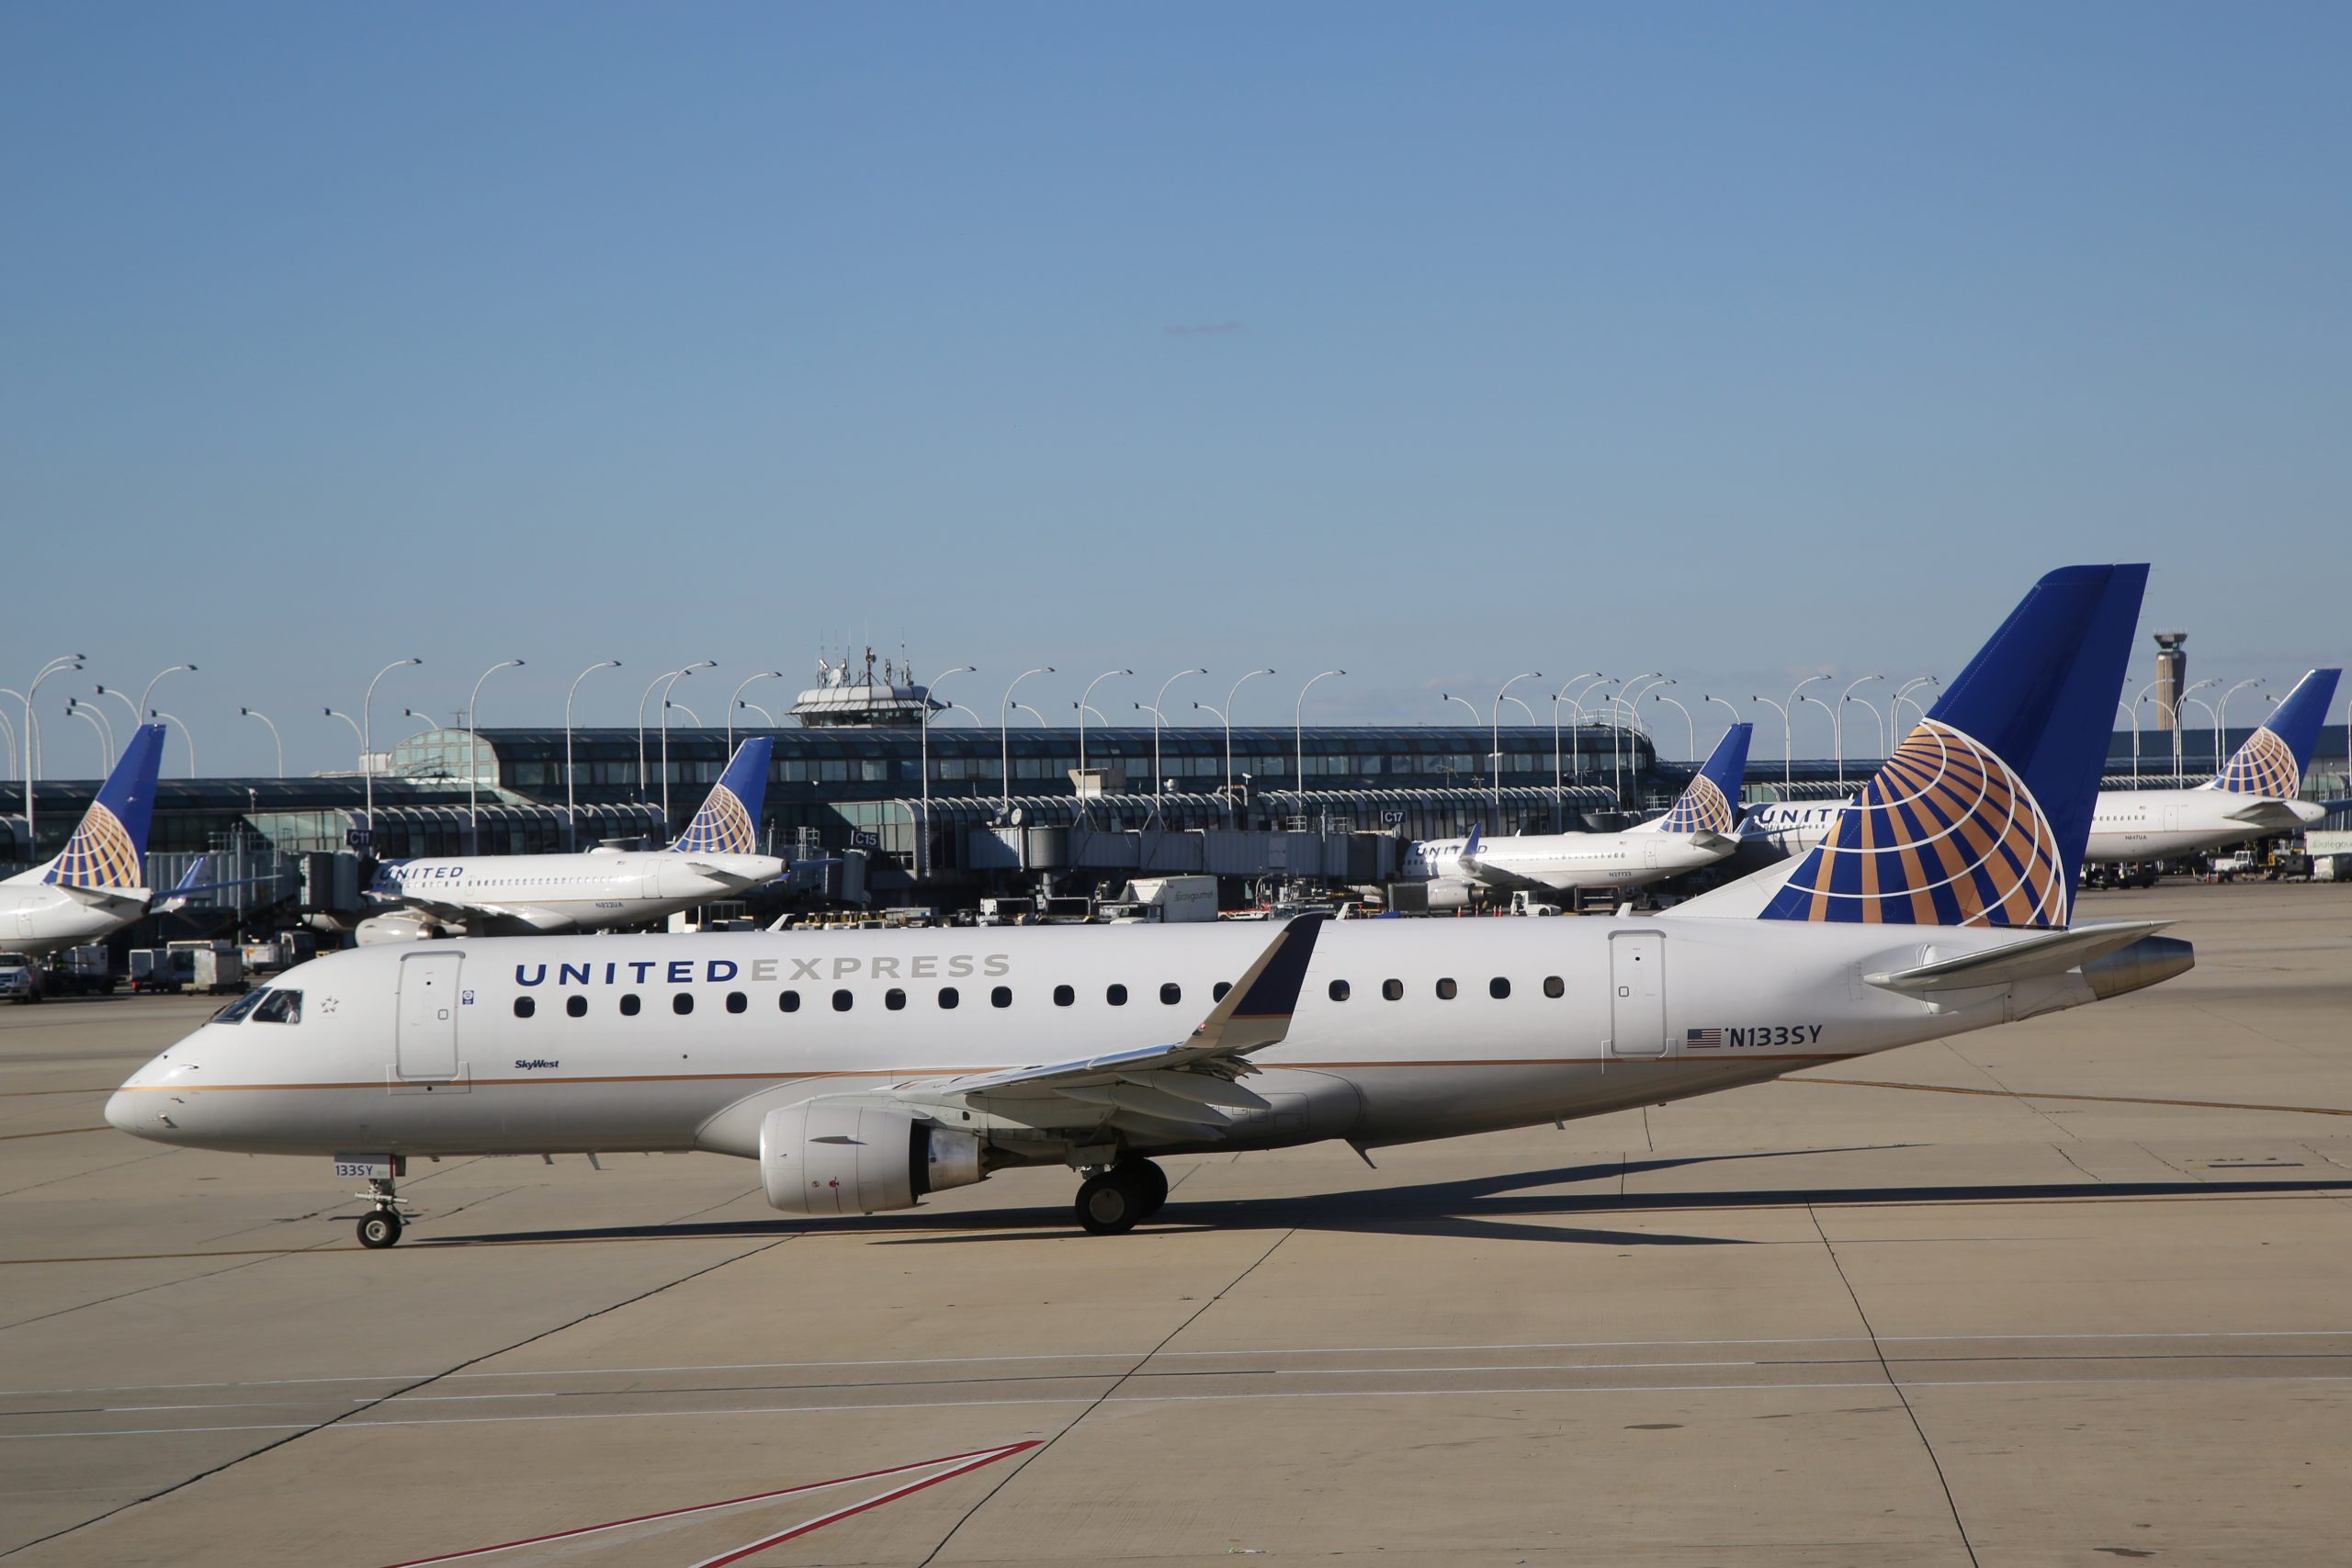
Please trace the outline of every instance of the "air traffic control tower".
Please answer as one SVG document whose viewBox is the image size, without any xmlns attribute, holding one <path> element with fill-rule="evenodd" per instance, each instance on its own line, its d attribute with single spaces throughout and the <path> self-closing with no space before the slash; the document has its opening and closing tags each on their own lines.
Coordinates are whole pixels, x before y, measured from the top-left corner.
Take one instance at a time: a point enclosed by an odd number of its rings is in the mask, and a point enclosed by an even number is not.
<svg viewBox="0 0 2352 1568">
<path fill-rule="evenodd" d="M 2187 685 L 2187 659 L 2185 645 L 2188 634 L 2183 630 L 2154 633 L 2157 647 L 2155 694 L 2159 705 L 2158 725 L 2161 729 L 2169 731 L 2177 728 L 2178 705 Z"/>
</svg>

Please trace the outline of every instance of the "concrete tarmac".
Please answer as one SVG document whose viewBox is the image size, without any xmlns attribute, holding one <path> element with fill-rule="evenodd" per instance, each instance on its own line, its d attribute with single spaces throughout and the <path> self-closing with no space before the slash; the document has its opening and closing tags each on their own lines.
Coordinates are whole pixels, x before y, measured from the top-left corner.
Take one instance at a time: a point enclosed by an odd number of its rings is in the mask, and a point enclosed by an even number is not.
<svg viewBox="0 0 2352 1568">
<path fill-rule="evenodd" d="M 1237 1557 L 1443 1564 L 2340 1564 L 2352 1544 L 2352 890 L 2186 885 L 2086 897 L 2086 918 L 2175 918 L 2199 954 L 2189 976 L 2111 1003 L 1642 1112 L 1379 1153 L 1376 1171 L 1342 1148 L 1169 1162 L 1177 1185 L 1161 1220 L 1124 1238 L 1077 1234 L 1064 1172 L 1015 1172 L 901 1213 L 822 1226 L 774 1214 L 749 1165 L 715 1156 L 447 1160 L 404 1181 L 421 1213 L 398 1249 L 360 1251 L 348 1190 L 319 1162 L 162 1150 L 106 1129 L 98 1111 L 111 1086 L 209 1010 L 198 1000 L 122 998 L 0 1010 L 0 1556 L 12 1564 L 1201 1563 Z"/>
</svg>

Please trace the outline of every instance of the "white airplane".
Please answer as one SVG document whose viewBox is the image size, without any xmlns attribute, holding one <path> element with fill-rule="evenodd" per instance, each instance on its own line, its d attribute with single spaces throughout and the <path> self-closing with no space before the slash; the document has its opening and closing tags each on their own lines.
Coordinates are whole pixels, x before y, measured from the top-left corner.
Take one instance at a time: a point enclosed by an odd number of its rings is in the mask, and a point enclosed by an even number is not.
<svg viewBox="0 0 2352 1568">
<path fill-rule="evenodd" d="M 60 855 L 0 884 L 0 949 L 35 956 L 102 939 L 152 912 L 157 894 L 145 885 L 144 859 L 164 739 L 164 726 L 148 723 L 135 732 Z M 192 891 L 194 866 L 175 895 Z"/>
<path fill-rule="evenodd" d="M 1724 859 L 1737 848 L 1736 823 L 1752 726 L 1743 723 L 1733 725 L 1669 812 L 1622 832 L 1515 835 L 1487 839 L 1476 825 L 1465 839 L 1413 843 L 1404 860 L 1405 877 L 1426 879 L 1427 908 L 1439 911 L 1467 908 L 1479 890 L 1566 892 L 1586 888 L 1631 888 L 1693 871 Z"/>
<path fill-rule="evenodd" d="M 396 1180 L 414 1156 L 705 1150 L 757 1160 L 768 1201 L 797 1215 L 898 1210 L 1013 1166 L 1066 1166 L 1083 1172 L 1076 1218 L 1089 1232 L 1122 1232 L 1157 1211 L 1168 1191 L 1156 1155 L 1276 1148 L 1333 1138 L 1369 1147 L 1535 1124 L 1751 1084 L 1797 1069 L 2086 1004 L 2157 983 L 2190 966 L 2192 950 L 2145 922 L 2069 927 L 2075 879 L 2147 569 L 2065 568 L 2038 583 L 1817 850 L 1654 917 L 1532 921 L 1289 921 L 1268 941 L 1264 926 L 1204 925 L 549 938 L 343 952 L 290 969 L 141 1068 L 105 1108 L 115 1128 L 169 1145 L 331 1157 L 337 1175 L 368 1180 L 361 1244 L 391 1246 L 404 1226 Z"/>
<path fill-rule="evenodd" d="M 2105 791 L 2098 797 L 2086 859 L 2103 863 L 2147 863 L 2168 860 L 2311 826 L 2326 815 L 2324 804 L 2298 799 L 2301 781 L 2341 675 L 2339 669 L 2315 669 L 2308 673 L 2211 781 L 2194 789 Z"/>
<path fill-rule="evenodd" d="M 2337 669 L 2310 671 L 2260 728 L 2256 730 L 2211 781 L 2193 789 L 2100 791 L 2084 858 L 2093 863 L 2133 863 L 2168 860 L 2311 826 L 2325 816 L 2327 805 L 2296 798 L 2341 672 Z M 1768 803 L 1751 807 L 1740 829 L 1740 840 L 1799 855 L 1819 842 L 1849 801 Z"/>
<path fill-rule="evenodd" d="M 757 825 L 767 780 L 772 739 L 761 736 L 743 742 L 695 818 L 673 843 L 660 851 L 630 852 L 605 849 L 570 854 L 492 855 L 386 862 L 368 895 L 396 908 L 359 922 L 356 938 L 362 946 L 413 942 L 446 935 L 535 934 L 589 931 L 642 923 L 713 900 L 733 897 L 786 874 L 784 860 L 757 852 Z"/>
</svg>

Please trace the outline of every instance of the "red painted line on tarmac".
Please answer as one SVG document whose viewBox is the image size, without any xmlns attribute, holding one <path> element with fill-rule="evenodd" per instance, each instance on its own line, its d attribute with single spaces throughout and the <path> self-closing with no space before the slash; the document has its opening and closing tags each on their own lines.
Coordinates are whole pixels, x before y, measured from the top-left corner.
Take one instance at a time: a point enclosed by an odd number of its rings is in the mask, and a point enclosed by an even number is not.
<svg viewBox="0 0 2352 1568">
<path fill-rule="evenodd" d="M 387 1565 L 390 1568 L 425 1568 L 429 1565 L 454 1562 L 536 1545 L 572 1540 L 641 1524 L 671 1519 L 947 1465 L 956 1467 L 795 1526 L 791 1529 L 695 1565 L 698 1568 L 715 1568 L 834 1522 L 1035 1447 L 1040 1440 L 1029 1439 L 1002 1447 L 958 1454 L 724 1500 L 659 1512 Z"/>
</svg>

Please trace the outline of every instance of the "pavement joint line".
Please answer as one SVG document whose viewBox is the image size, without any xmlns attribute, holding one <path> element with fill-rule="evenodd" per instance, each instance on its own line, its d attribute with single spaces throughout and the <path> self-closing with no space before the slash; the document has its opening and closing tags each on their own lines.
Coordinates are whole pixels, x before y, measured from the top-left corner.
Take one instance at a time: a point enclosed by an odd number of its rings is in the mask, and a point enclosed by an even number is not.
<svg viewBox="0 0 2352 1568">
<path fill-rule="evenodd" d="M 1770 1393 L 1863 1389 L 1885 1391 L 1892 1385 L 1883 1377 L 1858 1381 L 1561 1386 L 1529 1386 L 1329 1391 L 1297 1390 L 1216 1393 L 1046 1397 L 926 1402 L 812 1404 L 653 1411 L 356 1420 L 341 1417 L 327 1422 L 0 1434 L 0 1441 L 187 1435 L 244 1431 L 349 1431 L 390 1427 L 699 1418 L 794 1414 L 839 1415 L 921 1410 L 1065 1405 L 1145 1404 L 1290 1400 L 1383 1399 L 1659 1393 Z M 2155 1386 L 2201 1384 L 2352 1384 L 2352 1374 L 2189 1377 L 1901 1380 L 1896 1387 L 1945 1389 Z M 243 1457 L 258 1457 L 290 1438 Z"/>
<path fill-rule="evenodd" d="M 186 1489 L 237 1465 L 264 1456 L 312 1432 L 332 1428 L 408 1391 L 404 1389 L 390 1393 L 369 1405 L 356 1406 L 317 1422 L 243 1427 L 225 1427 L 209 1430 L 277 1430 L 291 1434 L 204 1469 L 90 1517 L 0 1551 L 0 1558 L 9 1557 L 90 1528 L 108 1518 Z M 803 1232 L 775 1239 L 566 1321 L 527 1336 L 513 1344 L 489 1350 L 410 1385 L 415 1388 L 425 1387 L 440 1377 L 565 1331 L 791 1241 Z"/>
<path fill-rule="evenodd" d="M 1985 1089 L 1890 1080 L 1871 1080 L 1790 1076 L 1781 1081 L 1794 1084 L 1838 1085 L 2030 1100 L 2055 1100 L 2141 1105 L 2205 1110 L 2243 1111 L 2352 1117 L 2352 1109 L 2080 1093 L 2046 1092 L 2024 1089 Z"/>
<path fill-rule="evenodd" d="M 77 1127 L 35 1132 L 0 1134 L 0 1141 L 12 1141 L 112 1131 L 111 1127 L 102 1125 L 90 1127 Z"/>
<path fill-rule="evenodd" d="M 1229 1357 L 1233 1358 L 1340 1354 L 1427 1354 L 1557 1349 L 1670 1348 L 1682 1347 L 1870 1344 L 1865 1335 L 1765 1337 L 1490 1343 L 1451 1345 L 1264 1347 L 1233 1349 L 1081 1351 L 963 1357 L 742 1363 L 712 1363 L 448 1372 L 436 1375 L 439 1381 L 539 1377 L 555 1378 L 718 1371 L 743 1371 L 905 1366 L 983 1365 L 1038 1361 Z M 1995 1334 L 1878 1336 L 1880 1343 L 1998 1343 L 2088 1339 L 2121 1341 L 2268 1338 L 2352 1337 L 2352 1327 L 2338 1329 L 2064 1331 Z M 87 1385 L 39 1389 L 0 1389 L 0 1397 L 38 1397 L 63 1394 L 217 1388 L 235 1389 L 373 1382 L 411 1382 L 437 1378 L 428 1371 L 159 1384 Z"/>
<path fill-rule="evenodd" d="M 1296 1232 L 1287 1229 L 1256 1258 L 1179 1322 L 1159 1342 L 1044 1443 L 1031 1450 L 1015 1470 L 999 1478 L 984 1494 L 961 1514 L 926 1554 L 918 1568 L 926 1568 L 948 1544 L 1016 1475 L 1025 1472 L 1031 1460 L 1043 1458 L 1045 1454 L 1106 1402 L 1157 1354 L 1245 1281 Z"/>
<path fill-rule="evenodd" d="M 1808 1213 L 1827 1256 L 1871 1340 L 1871 1348 L 1886 1382 L 1894 1391 L 1933 1470 L 1962 1544 L 1973 1568 L 1980 1563 L 1978 1556 L 1939 1457 L 1887 1357 L 1834 1244 L 1822 1227 L 1816 1212 L 1808 1205 Z"/>
</svg>

